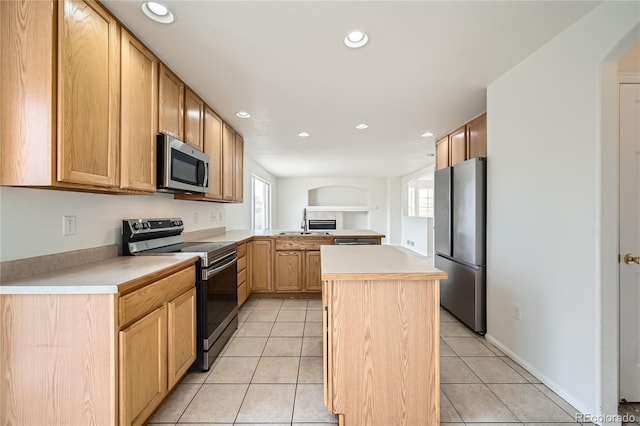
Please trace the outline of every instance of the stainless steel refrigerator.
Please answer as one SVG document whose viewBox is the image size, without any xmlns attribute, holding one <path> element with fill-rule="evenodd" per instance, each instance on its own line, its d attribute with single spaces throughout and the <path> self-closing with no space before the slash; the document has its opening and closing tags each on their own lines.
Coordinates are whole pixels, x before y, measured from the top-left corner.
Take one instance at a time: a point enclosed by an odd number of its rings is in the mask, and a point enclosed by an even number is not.
<svg viewBox="0 0 640 426">
<path fill-rule="evenodd" d="M 435 266 L 448 273 L 448 278 L 440 282 L 441 304 L 444 308 L 477 333 L 484 334 L 486 330 L 486 158 L 474 158 L 447 168 L 436 171 L 434 178 L 434 199 L 435 215 L 434 220 Z"/>
</svg>

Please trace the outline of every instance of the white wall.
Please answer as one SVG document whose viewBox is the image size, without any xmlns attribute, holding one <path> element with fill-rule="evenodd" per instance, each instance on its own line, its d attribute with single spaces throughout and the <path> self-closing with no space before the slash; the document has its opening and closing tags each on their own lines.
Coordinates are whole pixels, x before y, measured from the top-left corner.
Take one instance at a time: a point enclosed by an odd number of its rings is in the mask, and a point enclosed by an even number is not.
<svg viewBox="0 0 640 426">
<path fill-rule="evenodd" d="M 640 13 L 638 2 L 605 2 L 488 87 L 488 237 L 487 304 L 488 338 L 528 368 L 548 385 L 582 412 L 599 414 L 610 409 L 613 395 L 604 395 L 600 381 L 601 360 L 600 347 L 600 294 L 603 284 L 600 278 L 601 235 L 600 231 L 601 151 L 603 143 L 599 125 L 601 106 L 600 91 L 601 63 L 639 21 Z M 521 321 L 512 319 L 513 304 L 520 305 Z"/>
<path fill-rule="evenodd" d="M 426 256 L 433 256 L 433 218 L 410 216 L 402 216 L 402 234 L 401 241 L 403 246 Z"/>
<path fill-rule="evenodd" d="M 278 199 L 276 205 L 277 212 L 273 226 L 278 229 L 299 230 L 302 219 L 302 211 L 308 202 L 308 190 L 325 186 L 350 186 L 364 189 L 369 191 L 369 201 L 371 206 L 376 208 L 368 212 L 368 223 L 365 227 L 387 235 L 387 178 L 278 178 Z M 363 221 L 359 218 L 356 223 L 364 225 Z"/>
<path fill-rule="evenodd" d="M 0 260 L 5 261 L 112 244 L 121 244 L 121 220 L 126 218 L 149 217 L 183 217 L 186 232 L 226 225 L 227 229 L 249 229 L 251 209 L 251 172 L 275 184 L 275 179 L 250 159 L 245 157 L 245 201 L 241 204 L 225 204 L 176 200 L 169 194 L 139 195 L 110 195 L 24 188 L 0 187 Z M 77 231 L 75 236 L 62 236 L 62 215 L 75 215 L 77 219 Z M 223 221 L 217 220 L 219 211 L 223 213 Z M 194 213 L 198 213 L 198 222 L 194 222 Z M 216 220 L 211 220 L 212 213 L 216 213 Z"/>
<path fill-rule="evenodd" d="M 245 155 L 244 162 L 244 202 L 241 204 L 225 204 L 226 216 L 226 225 L 227 229 L 251 229 L 251 218 L 253 210 L 252 201 L 252 193 L 251 176 L 254 174 L 267 182 L 271 184 L 272 200 L 272 218 L 275 218 L 277 207 L 276 201 L 278 196 L 277 179 L 249 157 Z"/>
</svg>

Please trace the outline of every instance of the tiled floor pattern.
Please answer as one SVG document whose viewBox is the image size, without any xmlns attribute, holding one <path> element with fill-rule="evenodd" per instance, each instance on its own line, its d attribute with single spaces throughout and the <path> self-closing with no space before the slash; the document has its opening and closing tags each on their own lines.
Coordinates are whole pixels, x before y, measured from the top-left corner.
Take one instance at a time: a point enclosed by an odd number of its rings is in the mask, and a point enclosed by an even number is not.
<svg viewBox="0 0 640 426">
<path fill-rule="evenodd" d="M 337 423 L 337 419 L 327 413 L 323 400 L 321 301 L 317 299 L 252 299 L 243 304 L 239 314 L 240 326 L 209 372 L 194 372 L 187 375 L 149 421 L 150 424 L 249 425 L 324 425 Z M 574 409 L 530 374 L 483 338 L 472 333 L 446 312 L 441 313 L 441 420 L 443 425 L 506 426 L 522 425 L 533 426 L 556 426 L 576 422 Z"/>
</svg>

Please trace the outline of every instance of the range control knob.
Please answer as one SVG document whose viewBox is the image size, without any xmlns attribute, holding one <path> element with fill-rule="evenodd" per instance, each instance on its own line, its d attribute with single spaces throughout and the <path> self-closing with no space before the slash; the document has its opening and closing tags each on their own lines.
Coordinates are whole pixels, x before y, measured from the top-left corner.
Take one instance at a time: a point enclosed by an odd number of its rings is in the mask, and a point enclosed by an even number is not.
<svg viewBox="0 0 640 426">
<path fill-rule="evenodd" d="M 183 221 L 182 220 L 178 220 L 178 225 L 181 226 L 183 225 Z"/>
<path fill-rule="evenodd" d="M 150 224 L 147 222 L 143 222 L 142 225 L 143 229 L 150 229 Z"/>
<path fill-rule="evenodd" d="M 132 226 L 134 230 L 138 230 L 140 228 L 140 224 L 137 222 L 136 222 L 132 224 Z"/>
</svg>

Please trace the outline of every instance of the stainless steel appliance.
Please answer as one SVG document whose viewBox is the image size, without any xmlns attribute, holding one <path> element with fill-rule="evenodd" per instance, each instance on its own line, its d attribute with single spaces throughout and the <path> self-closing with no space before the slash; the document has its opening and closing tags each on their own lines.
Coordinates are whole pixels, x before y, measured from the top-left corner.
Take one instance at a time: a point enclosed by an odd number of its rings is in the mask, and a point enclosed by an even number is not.
<svg viewBox="0 0 640 426">
<path fill-rule="evenodd" d="M 486 158 L 474 158 L 447 168 L 436 171 L 434 178 L 434 213 L 435 266 L 448 273 L 448 279 L 440 281 L 441 293 L 441 305 L 478 334 L 486 334 Z"/>
<path fill-rule="evenodd" d="M 161 192 L 194 192 L 205 193 L 209 192 L 208 172 L 209 168 L 209 156 L 195 148 L 169 135 L 161 133 L 157 135 L 157 190 Z"/>
<path fill-rule="evenodd" d="M 378 238 L 364 237 L 355 237 L 351 238 L 334 238 L 334 245 L 378 245 Z"/>
<path fill-rule="evenodd" d="M 336 226 L 337 222 L 336 219 L 308 219 L 308 230 L 336 230 Z"/>
<path fill-rule="evenodd" d="M 238 327 L 237 284 L 237 244 L 233 242 L 184 242 L 181 234 L 184 228 L 182 220 L 178 218 L 166 219 L 131 219 L 123 220 L 123 255 L 166 255 L 174 253 L 191 253 L 200 257 L 196 270 L 196 294 L 197 358 L 193 368 L 201 370 L 208 370 L 223 346 Z"/>
</svg>

